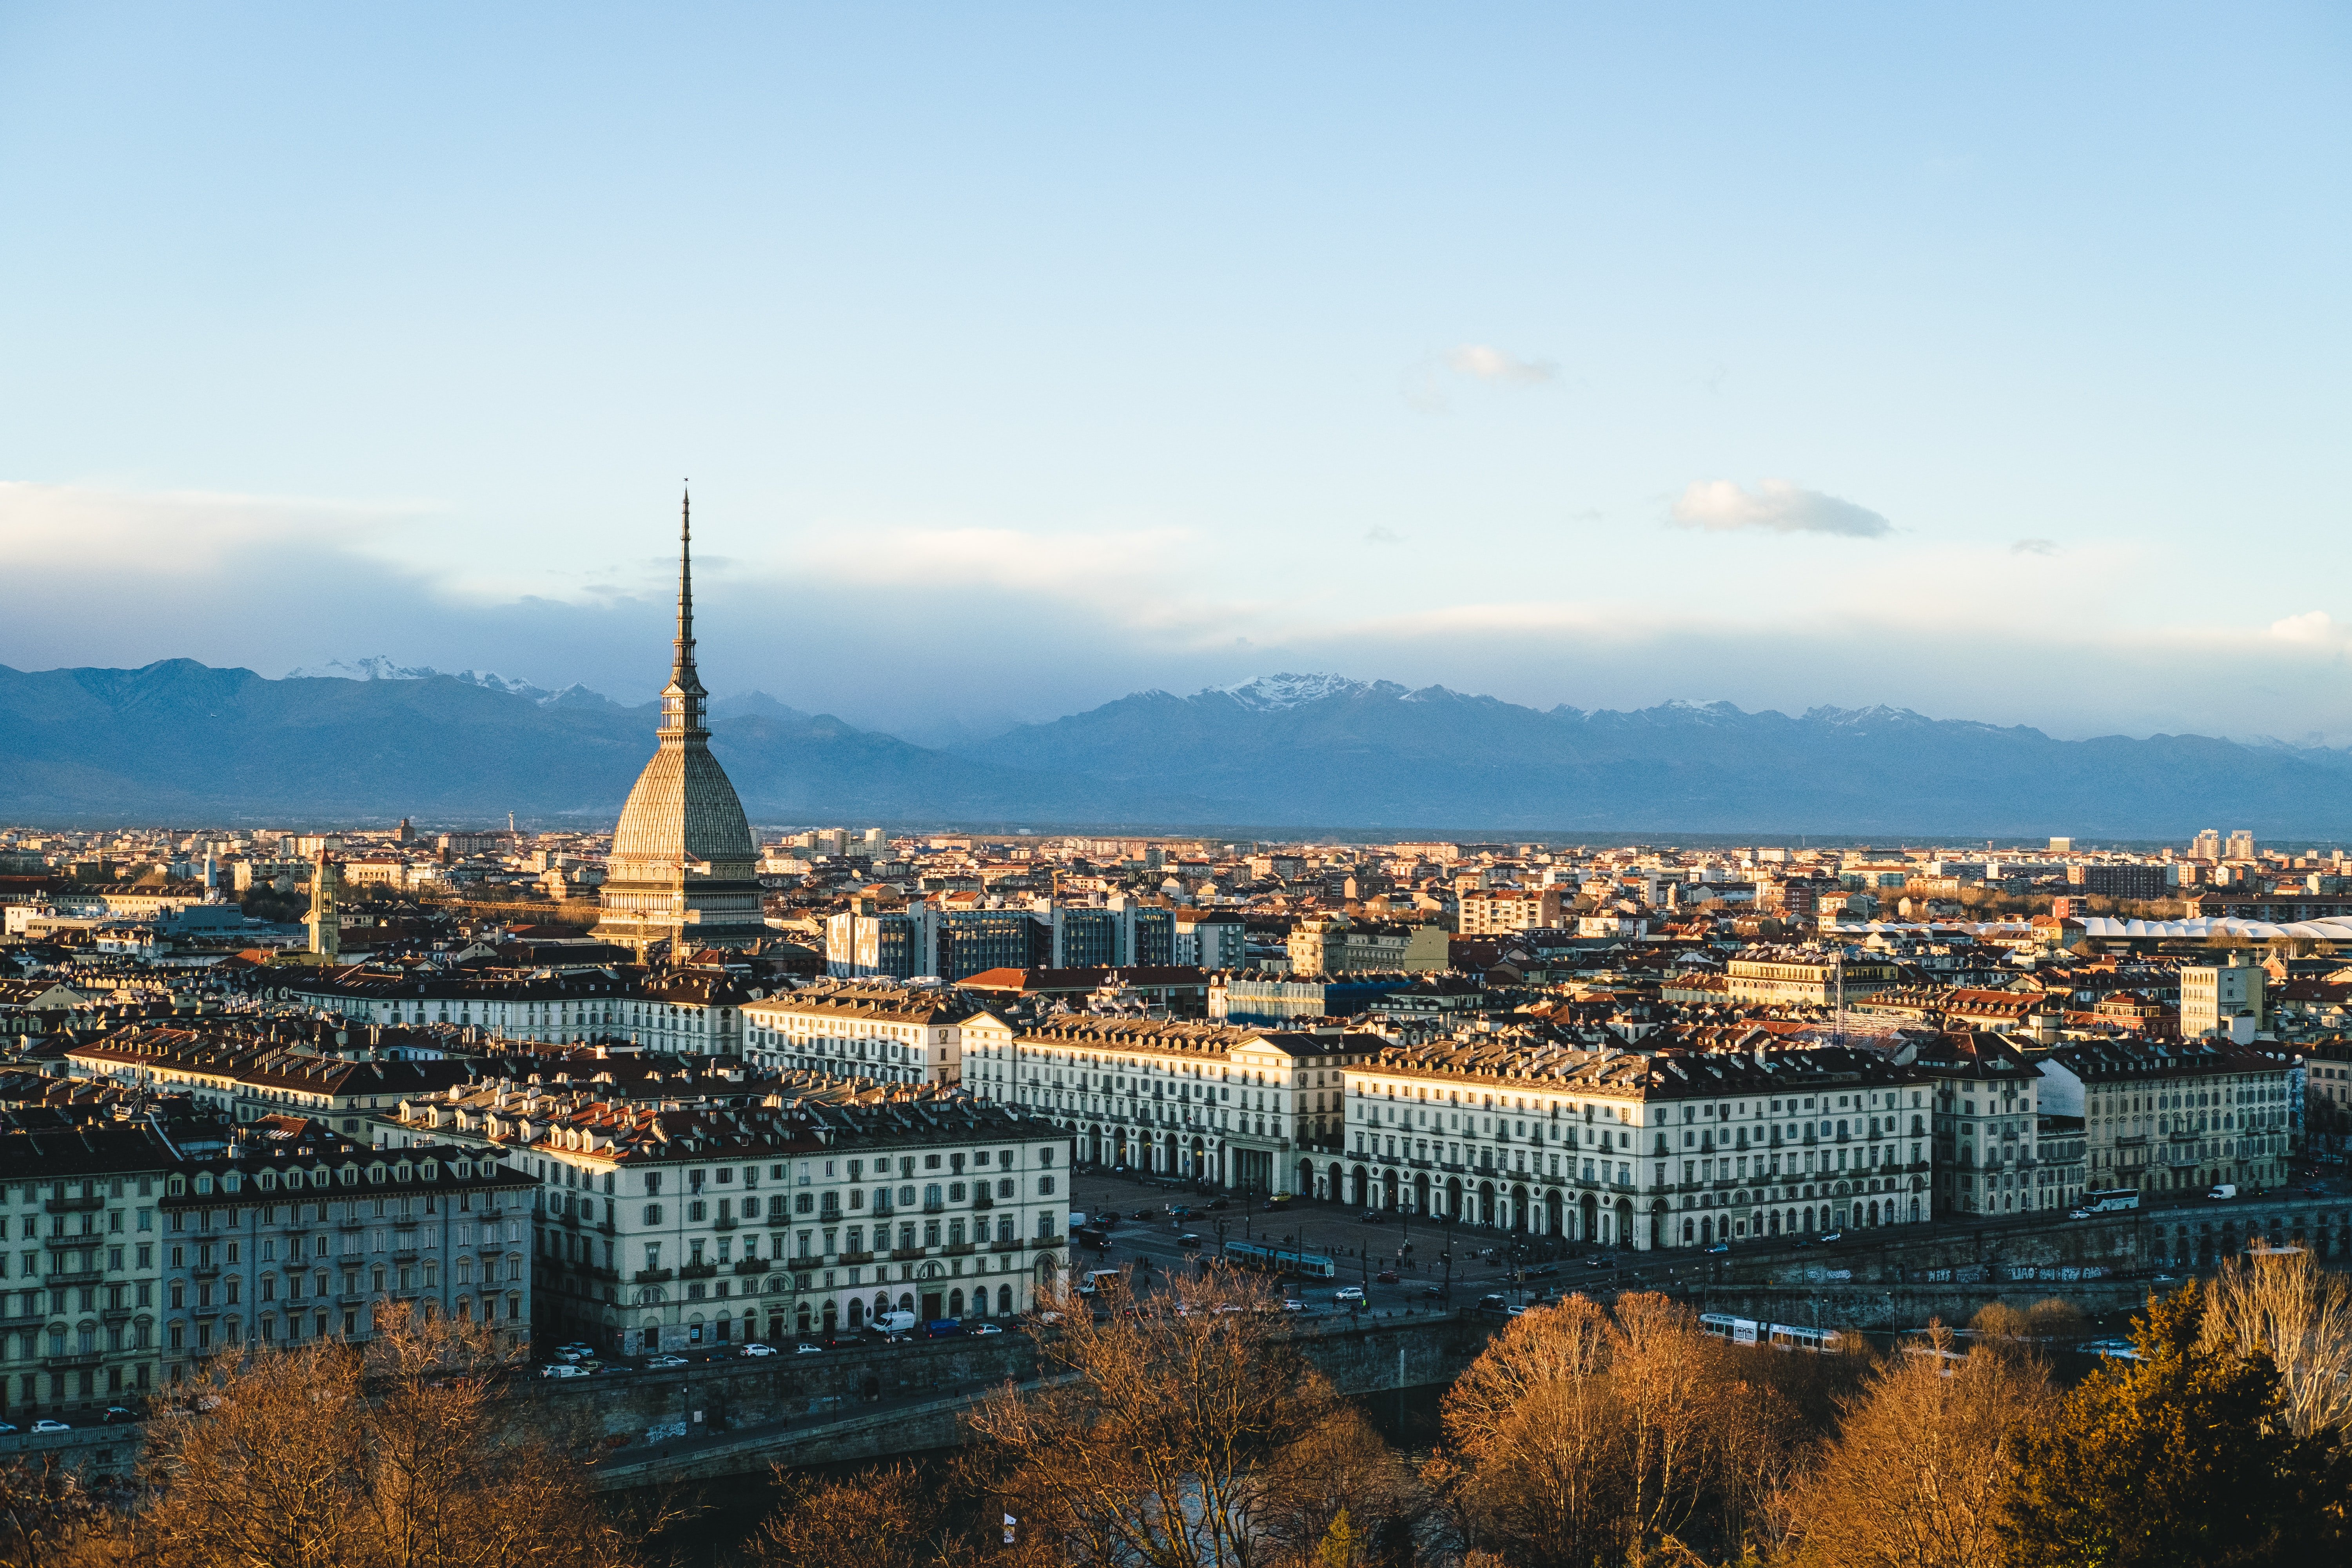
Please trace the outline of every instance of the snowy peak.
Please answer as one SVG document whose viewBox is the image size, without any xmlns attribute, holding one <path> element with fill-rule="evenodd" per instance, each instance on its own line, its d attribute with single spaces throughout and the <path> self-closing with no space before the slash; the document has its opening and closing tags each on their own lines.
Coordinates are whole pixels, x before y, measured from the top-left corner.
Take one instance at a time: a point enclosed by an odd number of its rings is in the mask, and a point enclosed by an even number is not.
<svg viewBox="0 0 2352 1568">
<path fill-rule="evenodd" d="M 440 678 L 444 673 L 429 666 L 402 667 L 384 656 L 372 656 L 352 661 L 333 660 L 322 665 L 300 667 L 289 672 L 286 679 L 335 679 L 365 681 L 383 680 L 418 680 Z M 597 697 L 577 683 L 558 691 L 493 672 L 476 672 L 469 669 L 454 674 L 450 679 L 501 693 L 522 697 L 544 706 Z"/>
<path fill-rule="evenodd" d="M 1256 711 L 1280 711 L 1338 696 L 1356 696 L 1370 693 L 1390 683 L 1364 683 L 1333 673 L 1307 674 L 1285 673 L 1259 676 L 1236 685 L 1205 690 L 1202 695 L 1217 692 L 1229 697 L 1244 708 Z"/>
</svg>

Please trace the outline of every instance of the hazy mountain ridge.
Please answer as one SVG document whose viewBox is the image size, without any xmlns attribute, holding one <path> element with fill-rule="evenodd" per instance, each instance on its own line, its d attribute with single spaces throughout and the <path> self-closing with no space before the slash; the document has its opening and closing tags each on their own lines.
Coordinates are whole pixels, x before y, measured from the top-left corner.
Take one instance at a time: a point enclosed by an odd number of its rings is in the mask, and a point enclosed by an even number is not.
<svg viewBox="0 0 2352 1568">
<path fill-rule="evenodd" d="M 1727 703 L 1671 702 L 1636 710 L 1538 710 L 1485 696 L 1330 676 L 1281 675 L 1192 695 L 1141 691 L 1081 713 L 948 749 L 924 748 L 752 692 L 713 701 L 713 745 L 754 819 L 1137 823 L 1640 833 L 1898 833 L 1997 836 L 2064 831 L 2097 837 L 2179 837 L 2204 826 L 2251 826 L 2260 834 L 2352 837 L 2352 752 L 2184 736 L 2058 741 L 2031 728 L 1934 719 L 1900 708 L 1748 712 Z M 463 817 L 566 815 L 592 823 L 613 818 L 653 747 L 658 706 L 623 707 L 575 685 L 562 691 L 443 675 L 269 679 L 175 659 L 136 669 L 0 670 L 0 820 Z"/>
</svg>

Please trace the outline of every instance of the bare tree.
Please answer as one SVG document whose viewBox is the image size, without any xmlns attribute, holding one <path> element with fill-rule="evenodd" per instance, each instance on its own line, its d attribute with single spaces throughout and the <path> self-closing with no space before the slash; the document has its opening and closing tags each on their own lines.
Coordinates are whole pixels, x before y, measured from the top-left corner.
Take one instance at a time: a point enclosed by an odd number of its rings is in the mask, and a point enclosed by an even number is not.
<svg viewBox="0 0 2352 1568">
<path fill-rule="evenodd" d="M 986 1554 L 975 1531 L 960 1527 L 942 1488 L 910 1464 L 901 1463 L 866 1470 L 847 1478 L 820 1480 L 779 1471 L 780 1500 L 760 1529 L 749 1555 L 761 1568 L 835 1568 L 838 1564 L 856 1564 L 859 1568 L 960 1568 L 982 1560 Z"/>
<path fill-rule="evenodd" d="M 1996 1568 L 2006 1560 L 1999 1528 L 2001 1502 L 2015 1471 L 2023 1436 L 2046 1414 L 2053 1401 L 2046 1368 L 2037 1361 L 1982 1344 L 1960 1358 L 1948 1331 L 1937 1323 L 1926 1348 L 1895 1358 L 1847 1407 L 1843 1428 L 1783 1503 L 1789 1533 L 1799 1563 L 1885 1568 Z"/>
<path fill-rule="evenodd" d="M 499 1387 L 506 1359 L 483 1329 L 446 1321 L 426 1325 L 388 1325 L 364 1348 L 326 1340 L 258 1353 L 192 1389 L 185 1405 L 152 1424 L 145 1472 L 150 1496 L 140 1514 L 142 1552 L 163 1568 L 593 1568 L 625 1561 L 625 1548 L 555 1435 L 532 1426 L 536 1402 L 518 1400 Z"/>
<path fill-rule="evenodd" d="M 13 1458 L 0 1464 L 0 1568 L 66 1568 L 116 1560 L 122 1543 L 117 1531 L 119 1500 L 86 1486 L 77 1472 L 53 1454 Z"/>
<path fill-rule="evenodd" d="M 1286 1446 L 1328 1420 L 1336 1397 L 1300 1353 L 1281 1315 L 1279 1298 L 1256 1281 L 1222 1275 L 1204 1280 L 1179 1279 L 1140 1303 L 1121 1284 L 1105 1284 L 1106 1317 L 1076 1311 L 1040 1342 L 1044 1385 L 1034 1392 L 1003 1390 L 968 1417 L 973 1437 L 969 1483 L 1018 1520 L 1013 1555 L 1016 1560 L 1169 1568 L 1246 1568 L 1269 1555 L 1270 1464 Z"/>
<path fill-rule="evenodd" d="M 2228 1262 L 2210 1284 L 2201 1331 L 2207 1347 L 2226 1346 L 2242 1355 L 2267 1354 L 2278 1374 L 2280 1405 L 2290 1430 L 2299 1438 L 2345 1427 L 2352 1414 L 2352 1287 L 2344 1275 L 2319 1268 L 2307 1250 L 2254 1256 Z"/>
</svg>

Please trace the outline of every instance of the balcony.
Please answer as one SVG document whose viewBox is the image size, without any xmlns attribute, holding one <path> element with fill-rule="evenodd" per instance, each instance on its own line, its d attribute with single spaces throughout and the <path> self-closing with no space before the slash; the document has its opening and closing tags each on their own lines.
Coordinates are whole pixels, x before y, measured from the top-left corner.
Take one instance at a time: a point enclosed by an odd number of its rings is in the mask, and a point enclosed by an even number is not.
<svg viewBox="0 0 2352 1568">
<path fill-rule="evenodd" d="M 985 1211 L 991 1209 L 994 1206 L 995 1200 L 990 1196 L 983 1194 L 974 1196 L 971 1206 L 976 1210 Z"/>
<path fill-rule="evenodd" d="M 99 1283 L 103 1278 L 104 1270 L 89 1269 L 84 1270 L 53 1272 L 43 1277 L 41 1283 L 46 1287 L 59 1287 Z"/>
<path fill-rule="evenodd" d="M 94 1351 L 81 1352 L 45 1356 L 42 1363 L 47 1369 L 62 1370 L 92 1367 L 101 1364 L 103 1353 Z"/>
<path fill-rule="evenodd" d="M 722 1215 L 711 1222 L 714 1230 L 724 1232 L 737 1229 L 740 1222 L 733 1217 Z"/>
<path fill-rule="evenodd" d="M 991 1250 L 994 1252 L 1017 1252 L 1024 1249 L 1025 1243 L 1018 1239 L 1007 1241 L 1001 1240 L 991 1244 Z"/>
<path fill-rule="evenodd" d="M 634 1276 L 634 1282 L 639 1284 L 659 1283 L 670 1280 L 673 1277 L 674 1271 L 668 1268 L 649 1268 L 637 1271 Z"/>
<path fill-rule="evenodd" d="M 734 1273 L 740 1276 L 762 1274 L 770 1271 L 772 1266 L 769 1260 L 757 1258 L 745 1258 L 736 1262 L 733 1267 Z"/>
<path fill-rule="evenodd" d="M 950 1256 L 969 1255 L 975 1251 L 977 1244 L 970 1242 L 948 1244 L 942 1250 L 944 1255 Z"/>
<path fill-rule="evenodd" d="M 108 1200 L 104 1194 L 91 1196 L 47 1199 L 44 1205 L 45 1211 L 51 1214 L 101 1210 Z"/>
<path fill-rule="evenodd" d="M 897 1261 L 918 1260 L 926 1257 L 928 1249 L 920 1247 L 893 1248 L 889 1254 L 890 1260 Z"/>
<path fill-rule="evenodd" d="M 679 1266 L 677 1277 L 682 1280 L 711 1279 L 716 1276 L 718 1269 L 716 1263 L 705 1262 Z"/>
<path fill-rule="evenodd" d="M 837 1262 L 843 1265 L 851 1265 L 871 1263 L 875 1258 L 875 1253 L 869 1250 L 843 1251 L 837 1255 Z"/>
</svg>

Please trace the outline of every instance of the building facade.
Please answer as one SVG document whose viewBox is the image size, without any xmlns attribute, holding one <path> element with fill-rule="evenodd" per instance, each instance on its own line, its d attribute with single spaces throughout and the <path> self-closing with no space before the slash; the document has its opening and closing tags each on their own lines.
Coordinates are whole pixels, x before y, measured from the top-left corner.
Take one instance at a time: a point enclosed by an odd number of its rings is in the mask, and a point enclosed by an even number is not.
<svg viewBox="0 0 2352 1568">
<path fill-rule="evenodd" d="M 2085 1183 L 2090 1189 L 2135 1188 L 2147 1194 L 2194 1194 L 2220 1183 L 2275 1187 L 2287 1179 L 2291 1134 L 2292 1074 L 2298 1064 L 2279 1050 L 2211 1041 L 2156 1042 L 2117 1039 L 2059 1047 L 2036 1060 L 2047 1084 L 2042 1101 L 2049 1111 L 2084 1119 Z"/>
<path fill-rule="evenodd" d="M 960 1082 L 961 1068 L 961 1026 L 978 1010 L 951 992 L 870 984 L 821 984 L 745 1005 L 744 1055 L 756 1066 L 780 1071 L 811 1071 L 879 1081 L 950 1087 Z"/>
</svg>

